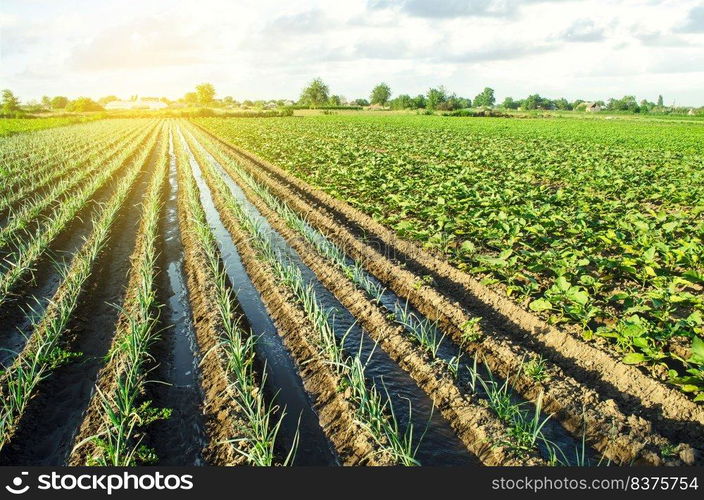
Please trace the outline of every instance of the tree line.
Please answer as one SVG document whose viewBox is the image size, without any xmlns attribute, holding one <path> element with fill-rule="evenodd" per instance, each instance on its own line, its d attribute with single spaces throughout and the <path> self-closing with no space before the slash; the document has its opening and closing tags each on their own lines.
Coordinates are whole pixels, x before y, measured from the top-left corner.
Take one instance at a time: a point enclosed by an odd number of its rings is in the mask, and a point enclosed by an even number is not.
<svg viewBox="0 0 704 500">
<path fill-rule="evenodd" d="M 415 110 L 448 111 L 470 108 L 495 108 L 507 110 L 543 110 L 584 111 L 591 105 L 594 109 L 619 112 L 645 113 L 652 112 L 675 112 L 686 113 L 690 108 L 685 107 L 665 106 L 662 94 L 655 103 L 644 98 L 639 103 L 633 95 L 620 98 L 611 98 L 607 100 L 587 101 L 583 99 L 570 100 L 563 98 L 551 99 L 534 93 L 522 99 L 506 97 L 501 103 L 497 103 L 494 89 L 486 87 L 473 98 L 460 96 L 450 92 L 443 86 L 429 88 L 426 93 L 413 96 L 404 93 L 393 98 L 390 86 L 383 81 L 372 88 L 368 99 L 356 99 L 350 102 L 338 95 L 330 94 L 329 86 L 320 78 L 316 78 L 302 89 L 298 104 L 315 108 L 348 105 L 365 106 L 374 105 L 397 110 Z"/>
<path fill-rule="evenodd" d="M 278 108 L 294 106 L 313 108 L 359 107 L 375 106 L 383 109 L 402 110 L 451 111 L 470 108 L 482 108 L 510 110 L 544 110 L 585 111 L 589 105 L 594 110 L 604 110 L 612 112 L 647 113 L 686 113 L 691 108 L 665 106 L 662 94 L 654 102 L 643 99 L 639 103 L 634 95 L 589 102 L 582 99 L 570 101 L 565 98 L 551 99 L 534 93 L 522 99 L 507 97 L 497 105 L 494 88 L 486 87 L 473 98 L 459 96 L 442 86 L 429 88 L 425 93 L 414 96 L 402 94 L 392 98 L 392 89 L 385 81 L 373 86 L 368 98 L 349 100 L 339 94 L 331 94 L 329 86 L 320 78 L 315 78 L 304 87 L 297 102 L 282 100 L 246 100 L 239 102 L 229 95 L 217 100 L 214 84 L 202 83 L 176 101 L 165 98 L 143 98 L 143 100 L 156 100 L 172 105 L 209 108 L 210 107 Z M 87 97 L 71 99 L 64 96 L 42 97 L 40 102 L 31 101 L 24 105 L 8 88 L 2 91 L 1 109 L 4 117 L 21 116 L 26 113 L 38 113 L 52 111 L 82 112 L 103 111 L 105 106 L 118 98 L 112 95 L 95 100 Z M 130 100 L 136 100 L 138 96 L 132 96 Z"/>
</svg>

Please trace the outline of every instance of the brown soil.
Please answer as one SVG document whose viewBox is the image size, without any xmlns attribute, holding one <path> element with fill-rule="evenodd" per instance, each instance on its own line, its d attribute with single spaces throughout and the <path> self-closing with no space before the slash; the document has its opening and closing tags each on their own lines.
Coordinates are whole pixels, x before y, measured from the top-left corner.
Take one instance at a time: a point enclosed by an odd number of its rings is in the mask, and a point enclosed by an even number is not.
<svg viewBox="0 0 704 500">
<path fill-rule="evenodd" d="M 126 361 L 123 355 L 113 355 L 98 373 L 96 387 L 80 428 L 74 440 L 74 447 L 69 458 L 69 465 L 87 465 L 91 457 L 95 456 L 98 451 L 94 442 L 87 440 L 92 436 L 98 435 L 104 425 L 105 419 L 103 403 L 97 390 L 106 395 L 114 392 L 117 386 L 118 377 L 123 371 L 120 367 L 124 365 Z M 134 249 L 130 258 L 131 264 L 126 292 L 121 312 L 117 320 L 109 353 L 122 341 L 129 330 L 129 318 L 133 317 L 138 307 L 137 298 L 138 287 L 141 277 L 135 270 L 134 264 L 139 260 L 144 250 L 145 238 L 143 219 L 138 228 Z M 161 187 L 166 179 L 166 170 L 160 172 L 158 168 L 154 173 L 154 165 L 160 161 L 159 155 L 162 150 L 159 144 L 167 140 L 163 128 L 154 150 L 157 154 L 148 161 L 146 167 L 150 177 L 154 175 L 161 175 L 160 183 Z M 134 439 L 141 439 L 138 434 Z"/>
<path fill-rule="evenodd" d="M 0 333 L 6 340 L 10 340 L 17 328 L 26 336 L 30 335 L 31 323 L 27 318 L 25 313 L 34 303 L 35 298 L 41 301 L 48 300 L 60 283 L 61 277 L 54 263 L 55 259 L 60 261 L 75 254 L 81 246 L 92 230 L 92 216 L 96 206 L 107 201 L 114 191 L 114 183 L 108 181 L 96 191 L 87 204 L 78 212 L 76 216 L 53 241 L 45 254 L 38 259 L 31 276 L 18 282 L 11 296 L 4 304 L 0 305 L 0 317 L 2 321 L 0 328 Z M 128 167 L 130 162 L 126 161 L 117 169 L 111 178 L 118 179 Z M 0 344 L 4 347 L 13 349 L 18 346 Z M 148 130 L 141 127 L 142 132 Z M 144 136 L 145 141 L 149 135 Z"/>
<path fill-rule="evenodd" d="M 133 251 L 140 218 L 140 202 L 148 184 L 149 172 L 142 168 L 112 226 L 108 243 L 95 263 L 93 274 L 85 285 L 75 312 L 67 328 L 66 339 L 62 347 L 68 351 L 82 354 L 78 361 L 61 366 L 52 372 L 50 376 L 39 384 L 9 444 L 3 449 L 0 462 L 15 465 L 63 465 L 71 452 L 71 444 L 90 400 L 98 372 L 103 363 L 114 333 L 119 310 L 114 306 L 121 304 L 125 296 L 126 277 L 130 266 L 130 256 Z M 24 352 L 32 348 L 36 335 L 29 340 Z M 152 145 L 151 156 L 155 152 Z"/>
<path fill-rule="evenodd" d="M 676 443 L 683 461 L 689 463 L 702 460 L 700 452 L 691 450 L 690 445 L 702 449 L 702 409 L 683 395 L 605 352 L 547 324 L 481 285 L 465 274 L 408 242 L 399 239 L 387 229 L 366 216 L 254 156 L 206 132 L 220 143 L 261 182 L 330 237 L 352 257 L 362 262 L 369 271 L 431 319 L 436 320 L 456 340 L 460 339 L 464 323 L 475 315 L 482 318 L 483 341 L 469 345 L 468 351 L 486 361 L 494 372 L 504 377 L 515 377 L 524 358 L 539 354 L 551 362 L 549 383 L 541 384 L 525 376 L 516 377 L 517 388 L 526 399 L 533 399 L 543 390 L 546 411 L 555 413 L 566 428 L 579 436 L 584 430 L 592 445 L 616 463 L 663 463 L 657 452 L 668 443 L 659 433 Z M 423 276 L 430 276 L 434 282 L 430 286 L 424 283 Z"/>
<path fill-rule="evenodd" d="M 209 441 L 202 453 L 204 458 L 208 463 L 216 465 L 241 465 L 245 463 L 244 457 L 236 451 L 236 446 L 228 441 L 242 436 L 237 427 L 244 424 L 238 414 L 235 395 L 232 390 L 222 358 L 216 347 L 224 331 L 216 305 L 217 289 L 207 271 L 206 257 L 199 245 L 194 235 L 187 202 L 184 196 L 178 196 L 179 225 L 185 258 L 184 264 L 197 342 L 202 357 L 200 365 L 201 377 L 201 386 L 204 393 L 204 409 L 206 430 Z M 177 164 L 179 185 L 184 185 L 186 177 L 191 175 L 188 164 Z"/>
</svg>

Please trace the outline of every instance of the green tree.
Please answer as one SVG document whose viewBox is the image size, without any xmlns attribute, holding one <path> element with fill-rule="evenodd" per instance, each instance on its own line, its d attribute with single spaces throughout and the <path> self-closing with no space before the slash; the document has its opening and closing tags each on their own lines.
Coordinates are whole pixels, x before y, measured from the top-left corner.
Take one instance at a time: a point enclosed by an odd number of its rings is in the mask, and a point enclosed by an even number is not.
<svg viewBox="0 0 704 500">
<path fill-rule="evenodd" d="M 195 92 L 196 90 L 197 100 L 198 104 L 205 106 L 212 104 L 216 93 L 214 86 L 210 83 L 203 83 L 196 86 Z"/>
<path fill-rule="evenodd" d="M 51 106 L 51 98 L 47 96 L 42 96 L 41 101 L 42 106 L 45 108 L 50 108 Z"/>
<path fill-rule="evenodd" d="M 425 96 L 421 94 L 420 94 L 413 98 L 412 101 L 412 108 L 415 109 L 426 108 L 427 104 L 427 100 Z"/>
<path fill-rule="evenodd" d="M 483 91 L 475 97 L 474 102 L 474 107 L 483 107 L 481 106 L 491 107 L 495 104 L 496 98 L 495 100 L 494 90 L 486 86 Z"/>
<path fill-rule="evenodd" d="M 657 101 L 657 105 L 658 107 L 662 107 L 664 106 L 664 102 L 663 97 L 662 95 L 659 95 Z"/>
<path fill-rule="evenodd" d="M 516 101 L 511 97 L 506 97 L 503 102 L 501 106 L 505 109 L 512 109 L 514 110 L 518 108 L 520 104 L 520 102 Z"/>
<path fill-rule="evenodd" d="M 544 109 L 552 109 L 553 103 L 550 99 L 542 97 L 538 94 L 532 94 L 522 101 L 522 107 L 527 110 Z"/>
<path fill-rule="evenodd" d="M 184 100 L 187 104 L 194 105 L 198 103 L 198 96 L 196 92 L 187 92 L 184 97 Z"/>
<path fill-rule="evenodd" d="M 572 109 L 572 105 L 564 98 L 559 98 L 554 101 L 554 103 L 555 107 L 559 110 L 570 110 Z"/>
<path fill-rule="evenodd" d="M 51 108 L 54 109 L 63 109 L 67 106 L 69 101 L 67 97 L 63 96 L 56 96 L 51 99 Z"/>
<path fill-rule="evenodd" d="M 329 99 L 329 86 L 323 82 L 321 78 L 315 78 L 303 89 L 299 100 L 302 105 L 312 107 L 318 107 L 324 105 Z"/>
<path fill-rule="evenodd" d="M 646 113 L 651 111 L 655 108 L 656 104 L 647 100 L 648 99 L 644 99 L 640 101 L 639 106 L 641 112 L 646 112 Z"/>
<path fill-rule="evenodd" d="M 11 114 L 20 111 L 20 102 L 18 98 L 14 95 L 12 91 L 8 89 L 4 89 L 2 92 L 2 110 L 3 114 Z"/>
<path fill-rule="evenodd" d="M 101 111 L 105 109 L 102 106 L 93 100 L 87 97 L 81 97 L 69 102 L 66 108 L 67 111 L 80 112 Z"/>
<path fill-rule="evenodd" d="M 433 110 L 440 109 L 443 103 L 447 101 L 448 97 L 447 92 L 443 85 L 437 88 L 430 88 L 427 93 L 426 108 Z"/>
<path fill-rule="evenodd" d="M 413 106 L 413 100 L 408 94 L 403 94 L 398 96 L 390 101 L 390 105 L 392 109 L 402 110 L 403 109 L 411 109 Z"/>
<path fill-rule="evenodd" d="M 342 104 L 342 98 L 338 95 L 333 95 L 329 97 L 328 101 L 328 105 L 331 106 L 335 107 L 343 105 Z"/>
<path fill-rule="evenodd" d="M 354 103 L 358 106 L 369 106 L 370 103 L 366 99 L 360 98 L 356 99 L 355 99 Z"/>
<path fill-rule="evenodd" d="M 377 104 L 385 107 L 391 96 L 391 89 L 388 84 L 382 82 L 374 87 L 371 93 L 370 100 L 371 104 Z"/>
<path fill-rule="evenodd" d="M 640 109 L 636 100 L 635 96 L 625 96 L 620 99 L 611 98 L 607 105 L 607 109 L 613 111 L 628 111 L 636 113 L 640 111 Z"/>
</svg>

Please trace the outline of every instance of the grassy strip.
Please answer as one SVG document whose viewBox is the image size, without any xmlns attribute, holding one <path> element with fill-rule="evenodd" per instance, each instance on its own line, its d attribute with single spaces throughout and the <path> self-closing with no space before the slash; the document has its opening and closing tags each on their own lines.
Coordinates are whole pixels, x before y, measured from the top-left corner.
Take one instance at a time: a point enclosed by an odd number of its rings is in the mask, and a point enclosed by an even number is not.
<svg viewBox="0 0 704 500">
<path fill-rule="evenodd" d="M 35 238 L 26 243 L 20 243 L 14 253 L 6 259 L 8 263 L 0 276 L 0 304 L 4 303 L 8 298 L 13 287 L 24 275 L 30 271 L 33 264 L 45 251 L 50 244 L 85 205 L 97 190 L 102 186 L 120 169 L 148 138 L 149 134 L 146 130 L 140 140 L 135 142 L 133 146 L 121 152 L 119 156 L 115 158 L 79 192 L 68 198 L 54 211 L 53 216 L 37 234 Z"/>
<path fill-rule="evenodd" d="M 213 184 L 217 192 L 251 238 L 251 242 L 261 260 L 269 266 L 273 274 L 292 294 L 310 322 L 318 335 L 315 341 L 317 347 L 340 377 L 346 382 L 357 410 L 357 417 L 361 425 L 370 432 L 378 444 L 392 455 L 397 463 L 404 465 L 420 465 L 416 459 L 411 426 L 402 431 L 388 399 L 385 401 L 375 386 L 368 388 L 365 375 L 365 366 L 359 355 L 349 357 L 344 351 L 344 339 L 338 339 L 333 328 L 330 313 L 322 307 L 311 284 L 306 284 L 298 267 L 286 257 L 274 249 L 268 235 L 263 232 L 260 222 L 247 213 L 238 201 L 234 198 L 225 184 L 199 152 L 196 148 L 194 154 L 199 161 L 207 180 Z"/>
<path fill-rule="evenodd" d="M 233 399 L 243 424 L 236 427 L 242 435 L 232 437 L 231 442 L 249 465 L 262 466 L 273 465 L 275 460 L 274 445 L 283 417 L 283 411 L 277 422 L 272 420 L 276 407 L 266 402 L 263 394 L 264 376 L 259 382 L 254 366 L 256 338 L 252 334 L 244 331 L 240 324 L 242 318 L 234 313 L 232 305 L 235 298 L 227 284 L 227 278 L 221 266 L 217 244 L 208 226 L 206 216 L 200 204 L 199 190 L 190 171 L 183 178 L 182 188 L 190 215 L 191 230 L 207 268 L 206 272 L 207 278 L 215 287 L 213 305 L 217 308 L 220 337 L 212 353 L 224 367 L 230 381 Z M 177 158 L 180 169 L 190 161 L 181 141 L 175 141 Z M 285 465 L 290 464 L 295 453 L 296 444 L 282 463 Z"/>
<path fill-rule="evenodd" d="M 0 378 L 0 450 L 8 443 L 37 385 L 55 369 L 75 355 L 62 349 L 60 345 L 61 337 L 77 305 L 83 286 L 90 275 L 93 264 L 108 240 L 110 230 L 129 191 L 151 150 L 153 145 L 153 140 L 143 148 L 126 175 L 118 185 L 114 194 L 108 203 L 96 217 L 93 225 L 94 229 L 87 241 L 65 271 L 63 280 L 42 317 L 35 326 L 33 334 L 25 348 Z"/>
<path fill-rule="evenodd" d="M 94 433 L 76 447 L 89 443 L 93 445 L 85 465 L 120 466 L 129 466 L 154 461 L 153 451 L 141 444 L 143 437 L 139 435 L 139 431 L 154 420 L 169 417 L 170 411 L 152 408 L 149 401 L 139 402 L 149 371 L 146 366 L 150 359 L 149 350 L 159 335 L 156 329 L 158 318 L 155 285 L 159 215 L 161 210 L 163 189 L 168 167 L 167 142 L 162 135 L 157 155 L 157 165 L 146 194 L 138 236 L 138 243 L 133 253 L 127 295 L 121 313 L 106 368 L 99 377 L 94 398 L 98 398 L 102 420 Z"/>
</svg>

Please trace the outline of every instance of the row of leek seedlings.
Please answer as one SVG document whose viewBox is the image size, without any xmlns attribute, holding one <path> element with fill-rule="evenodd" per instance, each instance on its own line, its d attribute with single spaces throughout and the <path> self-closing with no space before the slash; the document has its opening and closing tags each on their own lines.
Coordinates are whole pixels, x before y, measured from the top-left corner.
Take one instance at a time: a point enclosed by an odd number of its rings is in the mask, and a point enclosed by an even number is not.
<svg viewBox="0 0 704 500">
<path fill-rule="evenodd" d="M 527 401 L 519 402 L 512 396 L 511 384 L 508 378 L 501 382 L 495 380 L 489 367 L 485 365 L 486 376 L 482 376 L 477 365 L 477 358 L 474 358 L 473 365 L 467 368 L 470 376 L 469 385 L 475 393 L 480 387 L 488 400 L 489 406 L 506 425 L 513 440 L 502 444 L 513 447 L 516 451 L 531 450 L 542 444 L 547 454 L 548 463 L 555 465 L 565 465 L 586 466 L 590 465 L 586 455 L 586 432 L 582 436 L 580 446 L 574 448 L 574 460 L 570 461 L 562 448 L 547 439 L 543 434 L 542 429 L 551 417 L 541 418 L 543 392 L 539 394 L 531 410 Z M 516 379 L 529 367 L 530 363 L 522 362 L 516 374 Z"/>
<path fill-rule="evenodd" d="M 263 389 L 267 377 L 262 376 L 260 383 L 254 366 L 255 358 L 256 337 L 250 332 L 246 332 L 241 325 L 241 316 L 235 314 L 232 304 L 236 298 L 227 284 L 227 278 L 221 266 L 217 244 L 207 222 L 206 216 L 200 204 L 198 189 L 192 174 L 185 166 L 189 164 L 187 155 L 180 141 L 176 141 L 176 152 L 179 166 L 186 169 L 185 182 L 182 187 L 190 215 L 191 229 L 207 265 L 207 272 L 217 291 L 215 299 L 222 332 L 218 343 L 210 355 L 219 356 L 229 378 L 235 401 L 244 424 L 239 429 L 241 436 L 233 436 L 230 441 L 250 466 L 269 466 L 274 464 L 276 459 L 275 448 L 276 439 L 285 415 L 285 411 L 280 411 L 280 416 L 276 419 L 276 412 L 280 409 L 272 402 L 267 404 Z M 291 448 L 282 462 L 284 466 L 291 464 L 295 455 L 299 437 L 297 432 Z"/>
<path fill-rule="evenodd" d="M 29 168 L 26 173 L 29 177 L 27 182 L 15 183 L 16 188 L 8 188 L 8 192 L 0 197 L 0 213 L 5 210 L 14 203 L 27 198 L 29 194 L 47 186 L 55 180 L 63 177 L 84 165 L 88 165 L 91 160 L 90 156 L 86 157 L 81 149 L 76 152 L 71 152 L 68 158 L 64 158 L 52 164 L 50 168 L 38 169 L 35 163 L 33 168 Z M 99 152 L 119 150 L 135 138 L 138 130 L 132 130 L 125 134 L 121 134 L 116 137 L 112 134 L 106 139 L 96 138 L 92 145 L 85 147 Z"/>
<path fill-rule="evenodd" d="M 325 257 L 337 267 L 356 285 L 379 303 L 384 290 L 379 283 L 371 279 L 359 262 L 350 260 L 341 248 L 333 243 L 322 233 L 309 224 L 283 201 L 271 194 L 269 190 L 258 182 L 244 169 L 237 163 L 219 154 L 222 160 L 273 210 L 295 231 L 314 247 L 318 253 Z M 503 384 L 498 384 L 491 378 L 485 381 L 479 376 L 475 366 L 471 372 L 472 392 L 477 392 L 476 380 L 480 381 L 490 407 L 507 426 L 508 433 L 514 439 L 501 443 L 519 452 L 536 449 L 540 441 L 547 449 L 550 461 L 558 462 L 557 454 L 562 452 L 546 439 L 541 432 L 549 417 L 541 419 L 542 393 L 536 400 L 533 411 L 525 409 L 527 402 L 515 402 L 511 396 L 508 380 Z M 412 339 L 426 351 L 434 361 L 446 366 L 456 379 L 459 377 L 460 356 L 455 356 L 448 361 L 437 356 L 445 335 L 439 333 L 437 323 L 418 316 L 409 310 L 407 302 L 403 307 L 398 300 L 394 305 L 394 309 L 389 316 L 406 330 Z"/>
<path fill-rule="evenodd" d="M 22 205 L 19 210 L 12 214 L 10 219 L 6 226 L 0 229 L 0 249 L 6 246 L 12 241 L 20 241 L 25 235 L 24 231 L 34 219 L 50 206 L 61 202 L 63 198 L 69 198 L 73 196 L 81 196 L 71 190 L 77 189 L 79 193 L 85 190 L 81 187 L 83 182 L 90 179 L 103 168 L 103 163 L 120 149 L 116 147 L 112 150 L 96 149 L 87 159 L 86 166 L 80 170 L 77 174 L 64 179 L 54 184 L 47 193 L 36 195 Z M 120 157 L 125 158 L 125 154 L 123 150 Z"/>
<path fill-rule="evenodd" d="M 122 307 L 114 342 L 109 357 L 113 371 L 110 378 L 115 381 L 115 388 L 109 392 L 100 391 L 99 380 L 95 391 L 103 410 L 103 420 L 96 435 L 87 438 L 82 444 L 91 442 L 95 445 L 94 454 L 88 458 L 87 465 L 118 466 L 131 466 L 141 463 L 153 462 L 155 458 L 154 452 L 142 443 L 143 435 L 139 434 L 142 429 L 155 420 L 169 418 L 170 410 L 153 408 L 150 401 L 139 402 L 149 371 L 146 366 L 151 360 L 149 352 L 157 337 L 158 307 L 154 282 L 157 268 L 157 242 L 162 193 L 168 166 L 167 143 L 162 137 L 157 157 L 158 164 L 147 191 L 139 231 L 142 237 L 132 264 L 128 290 L 134 290 L 134 295 L 129 295 Z"/>
<path fill-rule="evenodd" d="M 420 464 L 415 457 L 417 450 L 413 445 L 413 426 L 408 425 L 406 431 L 401 430 L 388 397 L 384 399 L 375 386 L 368 387 L 365 372 L 365 364 L 358 353 L 354 356 L 348 356 L 344 349 L 344 338 L 340 339 L 336 336 L 333 326 L 333 317 L 320 304 L 312 285 L 306 283 L 298 266 L 287 257 L 274 249 L 268 235 L 264 232 L 260 220 L 254 218 L 236 201 L 219 176 L 214 173 L 205 161 L 200 162 L 209 173 L 208 177 L 214 180 L 217 189 L 228 207 L 251 238 L 251 242 L 260 259 L 272 268 L 273 276 L 288 289 L 301 307 L 317 334 L 315 341 L 316 345 L 328 362 L 351 390 L 351 399 L 355 403 L 358 422 L 369 431 L 381 448 L 392 456 L 397 463 L 408 466 Z"/>
<path fill-rule="evenodd" d="M 14 137 L 16 143 L 11 145 L 7 143 L 9 139 L 4 139 L 3 149 L 11 149 L 15 153 L 0 158 L 0 163 L 3 167 L 0 177 L 13 177 L 8 183 L 14 187 L 16 178 L 25 179 L 32 178 L 27 167 L 33 167 L 43 170 L 50 169 L 57 157 L 68 154 L 72 157 L 76 157 L 95 146 L 96 142 L 102 141 L 107 137 L 114 135 L 119 126 L 110 123 L 110 127 L 100 127 L 94 133 L 92 128 L 90 134 L 78 134 L 75 130 L 71 131 L 71 137 L 66 137 L 66 132 L 70 129 L 63 129 L 55 128 L 44 134 L 42 140 L 37 140 L 38 133 L 18 135 Z M 59 134 L 61 130 L 65 134 Z"/>
<path fill-rule="evenodd" d="M 139 148 L 141 144 L 145 141 L 148 134 L 146 133 L 129 148 L 123 151 L 106 165 L 101 166 L 100 172 L 87 183 L 81 191 L 76 193 L 60 204 L 49 217 L 47 221 L 36 234 L 34 238 L 26 242 L 22 241 L 17 244 L 17 248 L 5 259 L 6 263 L 0 270 L 0 304 L 6 302 L 10 295 L 12 289 L 21 278 L 31 271 L 32 267 L 40 256 L 44 253 L 54 239 L 86 204 L 97 190 L 106 183 Z"/>
<path fill-rule="evenodd" d="M 40 319 L 35 322 L 32 335 L 24 349 L 0 376 L 0 450 L 9 442 L 24 411 L 37 385 L 58 367 L 77 355 L 76 353 L 68 353 L 61 346 L 61 338 L 76 307 L 82 289 L 91 272 L 95 260 L 107 242 L 111 228 L 127 195 L 152 147 L 145 147 L 135 160 L 133 165 L 118 185 L 115 192 L 109 201 L 95 217 L 92 233 L 68 267 L 64 269 L 62 282 Z"/>
<path fill-rule="evenodd" d="M 141 127 L 140 125 L 131 127 L 125 131 L 115 126 L 108 129 L 101 129 L 95 133 L 85 134 L 79 140 L 71 141 L 62 141 L 57 137 L 51 142 L 49 147 L 45 145 L 41 147 L 45 153 L 42 157 L 36 156 L 24 158 L 15 165 L 4 165 L 8 173 L 11 173 L 11 179 L 6 180 L 9 193 L 15 193 L 24 188 L 32 188 L 37 184 L 37 179 L 48 176 L 57 171 L 57 167 L 62 164 L 72 163 L 85 157 L 90 151 L 106 149 L 110 142 L 116 142 Z M 0 198 L 0 207 L 4 206 L 4 198 Z M 26 147 L 31 148 L 30 143 Z"/>
</svg>

